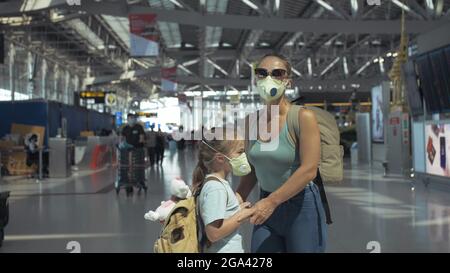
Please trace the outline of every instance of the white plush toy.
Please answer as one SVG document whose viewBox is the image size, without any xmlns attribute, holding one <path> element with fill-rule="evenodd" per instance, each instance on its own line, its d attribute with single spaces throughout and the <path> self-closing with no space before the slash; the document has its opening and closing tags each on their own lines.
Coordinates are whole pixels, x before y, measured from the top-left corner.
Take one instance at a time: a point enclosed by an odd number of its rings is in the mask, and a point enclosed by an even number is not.
<svg viewBox="0 0 450 273">
<path fill-rule="evenodd" d="M 170 189 L 171 195 L 171 199 L 164 201 L 162 201 L 160 206 L 154 211 L 150 210 L 149 212 L 144 215 L 144 218 L 151 221 L 159 221 L 163 223 L 178 201 L 185 199 L 193 195 L 192 194 L 187 184 L 180 178 L 178 177 L 171 181 Z"/>
</svg>

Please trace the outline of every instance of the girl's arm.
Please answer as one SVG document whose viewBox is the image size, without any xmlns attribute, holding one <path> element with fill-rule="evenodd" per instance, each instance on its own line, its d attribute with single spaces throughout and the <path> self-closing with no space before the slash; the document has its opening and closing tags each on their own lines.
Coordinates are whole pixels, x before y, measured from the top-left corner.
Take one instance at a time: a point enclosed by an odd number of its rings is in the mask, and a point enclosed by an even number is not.
<svg viewBox="0 0 450 273">
<path fill-rule="evenodd" d="M 230 218 L 217 220 L 207 225 L 205 228 L 206 235 L 210 242 L 214 243 L 227 236 L 239 228 L 240 225 L 242 224 L 241 219 L 243 220 L 249 217 L 253 214 L 253 208 L 249 208 L 250 204 L 251 203 L 247 202 L 241 205 L 241 210 L 240 210 L 232 216 Z"/>
</svg>

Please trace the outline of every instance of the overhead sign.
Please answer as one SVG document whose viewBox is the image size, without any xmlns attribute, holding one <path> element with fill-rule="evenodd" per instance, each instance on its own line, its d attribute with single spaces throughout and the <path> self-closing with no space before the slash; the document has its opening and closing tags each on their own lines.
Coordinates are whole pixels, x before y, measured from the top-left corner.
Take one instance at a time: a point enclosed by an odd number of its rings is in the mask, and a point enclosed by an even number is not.
<svg viewBox="0 0 450 273">
<path fill-rule="evenodd" d="M 159 35 L 156 26 L 156 14 L 129 14 L 130 32 L 130 55 L 133 57 L 140 57 L 159 56 Z"/>
<path fill-rule="evenodd" d="M 151 113 L 141 112 L 137 112 L 137 115 L 141 117 L 145 117 L 150 118 L 154 117 L 156 118 L 158 116 L 157 113 Z"/>
<path fill-rule="evenodd" d="M 230 98 L 230 103 L 233 104 L 239 104 L 240 102 L 240 95 L 238 94 L 236 95 L 231 95 Z"/>
<path fill-rule="evenodd" d="M 112 106 L 116 106 L 117 102 L 117 95 L 113 93 L 108 93 L 110 94 L 106 94 L 105 99 L 105 103 L 106 105 L 111 107 Z"/>
<path fill-rule="evenodd" d="M 109 103 L 113 103 L 114 104 L 114 106 L 117 101 L 117 97 L 115 93 L 116 92 L 106 91 L 97 91 L 93 90 L 95 91 L 83 91 L 79 93 L 79 97 L 80 99 L 84 99 L 89 101 L 93 101 L 94 103 L 99 104 L 105 103 L 105 104 Z M 108 97 L 109 102 L 106 100 Z"/>
</svg>

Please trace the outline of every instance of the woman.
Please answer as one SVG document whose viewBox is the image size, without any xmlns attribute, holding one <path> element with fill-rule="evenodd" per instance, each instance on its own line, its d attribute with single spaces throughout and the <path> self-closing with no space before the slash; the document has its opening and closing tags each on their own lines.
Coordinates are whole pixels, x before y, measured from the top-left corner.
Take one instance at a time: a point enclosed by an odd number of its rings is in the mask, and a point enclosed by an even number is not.
<svg viewBox="0 0 450 273">
<path fill-rule="evenodd" d="M 316 118 L 312 111 L 305 109 L 300 110 L 298 116 L 300 126 L 299 149 L 301 164 L 296 163 L 295 157 L 296 153 L 294 145 L 288 137 L 287 115 L 291 105 L 284 96 L 285 89 L 292 86 L 291 73 L 291 67 L 287 59 L 280 55 L 272 54 L 263 57 L 255 70 L 257 85 L 260 94 L 267 106 L 259 112 L 259 116 L 267 115 L 267 124 L 268 132 L 278 138 L 278 145 L 275 150 L 268 151 L 260 147 L 270 140 L 259 138 L 255 141 L 247 141 L 247 151 L 252 168 L 252 172 L 246 176 L 242 177 L 237 192 L 241 202 L 245 201 L 258 180 L 261 190 L 260 199 L 254 206 L 254 213 L 250 220 L 254 227 L 252 238 L 251 251 L 255 253 L 294 252 L 325 252 L 327 235 L 324 211 L 317 186 L 312 182 L 316 176 L 320 155 L 320 134 Z M 279 113 L 269 113 L 270 105 L 279 105 Z M 271 122 L 278 124 L 277 132 L 270 132 Z"/>
</svg>

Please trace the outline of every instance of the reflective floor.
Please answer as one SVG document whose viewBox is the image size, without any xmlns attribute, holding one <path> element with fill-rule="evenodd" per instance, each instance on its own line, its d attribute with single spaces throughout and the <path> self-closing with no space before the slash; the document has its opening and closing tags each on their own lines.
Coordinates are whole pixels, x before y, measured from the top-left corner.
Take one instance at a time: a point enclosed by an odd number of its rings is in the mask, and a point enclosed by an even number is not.
<svg viewBox="0 0 450 273">
<path fill-rule="evenodd" d="M 48 179 L 38 183 L 34 180 L 16 179 L 0 182 L 0 191 L 10 190 L 12 195 L 10 202 L 10 222 L 6 229 L 6 238 L 0 252 L 70 252 L 72 241 L 79 242 L 81 252 L 152 252 L 153 244 L 160 231 L 161 225 L 144 219 L 144 215 L 148 210 L 156 208 L 161 202 L 169 197 L 168 186 L 172 178 L 180 176 L 189 181 L 195 162 L 195 151 L 189 149 L 179 152 L 166 151 L 165 159 L 162 166 L 147 169 L 148 185 L 149 189 L 147 195 L 136 195 L 126 198 L 124 191 L 117 197 L 114 188 L 116 170 L 112 167 L 94 172 L 82 172 L 74 174 L 71 179 Z M 384 178 L 381 170 L 374 167 L 346 165 L 345 182 L 338 185 L 326 185 L 334 222 L 329 228 L 329 238 L 327 252 L 370 252 L 374 249 L 383 252 L 450 252 L 450 191 L 440 190 L 424 187 L 422 183 L 396 178 Z M 251 230 L 250 223 L 242 226 L 245 247 L 248 251 Z M 250 200 L 256 200 L 255 190 Z M 238 185 L 236 179 L 233 184 Z"/>
</svg>

